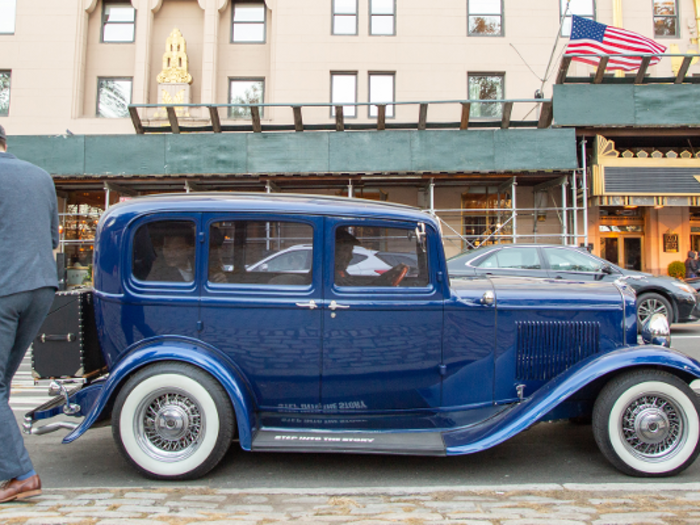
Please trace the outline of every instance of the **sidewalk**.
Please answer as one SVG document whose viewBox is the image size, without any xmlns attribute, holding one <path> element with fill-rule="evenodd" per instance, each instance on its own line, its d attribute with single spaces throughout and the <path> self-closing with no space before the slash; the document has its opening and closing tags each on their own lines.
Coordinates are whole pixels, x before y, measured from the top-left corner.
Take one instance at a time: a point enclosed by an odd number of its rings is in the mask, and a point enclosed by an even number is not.
<svg viewBox="0 0 700 525">
<path fill-rule="evenodd" d="M 279 523 L 343 524 L 366 525 L 393 523 L 412 525 L 447 524 L 493 525 L 656 524 L 688 524 L 700 522 L 700 483 L 670 484 L 629 484 L 603 485 L 552 484 L 542 485 L 509 485 L 486 487 L 452 487 L 421 489 L 370 489 L 288 490 L 261 489 L 239 490 L 178 487 L 153 489 L 139 488 L 107 489 L 47 489 L 42 496 L 23 502 L 0 505 L 0 523 L 10 525 L 49 525 L 68 524 L 101 525 L 182 525 L 198 523 L 244 525 L 265 525 Z"/>
</svg>

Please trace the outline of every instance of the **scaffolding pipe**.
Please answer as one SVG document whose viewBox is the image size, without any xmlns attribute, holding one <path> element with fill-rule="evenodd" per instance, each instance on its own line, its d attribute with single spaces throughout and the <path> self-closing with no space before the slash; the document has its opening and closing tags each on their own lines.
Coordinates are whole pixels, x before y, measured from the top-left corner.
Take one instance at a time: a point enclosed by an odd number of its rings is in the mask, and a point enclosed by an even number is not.
<svg viewBox="0 0 700 525">
<path fill-rule="evenodd" d="M 354 196 L 354 190 L 353 188 L 352 179 L 349 179 L 348 182 L 348 198 L 353 198 Z"/>
<path fill-rule="evenodd" d="M 569 244 L 567 223 L 568 221 L 567 204 L 566 189 L 566 181 L 564 181 L 561 187 L 562 195 L 562 236 L 564 246 Z"/>
<path fill-rule="evenodd" d="M 572 198 L 573 206 L 572 204 L 573 212 L 573 243 L 575 246 L 578 245 L 578 209 L 577 186 L 577 175 L 576 171 L 572 171 Z"/>
<path fill-rule="evenodd" d="M 512 230 L 512 241 L 514 244 L 517 243 L 517 219 L 516 196 L 517 184 L 516 177 L 512 177 L 511 194 L 511 207 L 513 223 Z"/>
<path fill-rule="evenodd" d="M 429 203 L 430 211 L 431 215 L 435 216 L 435 186 L 434 179 L 430 179 L 429 190 Z"/>
<path fill-rule="evenodd" d="M 583 211 L 584 233 L 584 243 L 587 249 L 588 247 L 588 196 L 587 173 L 587 162 L 586 139 L 583 137 L 581 144 L 583 168 L 583 180 L 582 184 L 583 188 L 583 192 L 582 196 L 583 202 Z"/>
</svg>

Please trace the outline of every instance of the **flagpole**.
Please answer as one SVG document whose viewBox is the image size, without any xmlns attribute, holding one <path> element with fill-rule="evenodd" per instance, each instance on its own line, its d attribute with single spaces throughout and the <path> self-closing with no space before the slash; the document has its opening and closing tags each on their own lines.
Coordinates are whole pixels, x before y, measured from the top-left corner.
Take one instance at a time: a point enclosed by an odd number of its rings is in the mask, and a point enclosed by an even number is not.
<svg viewBox="0 0 700 525">
<path fill-rule="evenodd" d="M 566 16 L 569 10 L 571 0 L 567 0 L 566 8 L 562 14 L 560 24 L 555 41 L 554 46 L 550 55 L 549 61 L 546 69 L 545 74 L 542 79 L 542 83 L 539 91 L 543 93 L 543 91 L 546 83 L 549 76 L 549 72 L 556 50 Z"/>
</svg>

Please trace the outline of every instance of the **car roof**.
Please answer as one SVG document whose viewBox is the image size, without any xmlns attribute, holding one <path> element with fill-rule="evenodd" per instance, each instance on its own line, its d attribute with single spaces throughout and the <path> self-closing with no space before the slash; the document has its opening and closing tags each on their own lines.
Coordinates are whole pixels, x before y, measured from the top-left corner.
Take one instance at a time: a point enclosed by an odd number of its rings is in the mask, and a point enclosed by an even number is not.
<svg viewBox="0 0 700 525">
<path fill-rule="evenodd" d="M 572 249 L 591 255 L 585 247 L 569 245 L 554 244 L 534 243 L 521 243 L 513 244 L 509 243 L 507 244 L 493 244 L 485 246 L 480 246 L 471 250 L 463 252 L 449 258 L 447 262 L 459 260 L 464 261 L 470 260 L 492 250 L 506 248 L 521 248 L 525 247 L 534 248 L 549 248 Z"/>
<path fill-rule="evenodd" d="M 400 204 L 372 201 L 361 199 L 320 195 L 248 193 L 240 192 L 198 192 L 194 193 L 163 194 L 140 197 L 112 206 L 102 217 L 126 214 L 138 215 L 156 212 L 221 212 L 225 211 L 320 215 L 340 215 L 414 220 L 429 223 L 438 228 L 437 220 L 426 212 L 414 207 Z"/>
</svg>

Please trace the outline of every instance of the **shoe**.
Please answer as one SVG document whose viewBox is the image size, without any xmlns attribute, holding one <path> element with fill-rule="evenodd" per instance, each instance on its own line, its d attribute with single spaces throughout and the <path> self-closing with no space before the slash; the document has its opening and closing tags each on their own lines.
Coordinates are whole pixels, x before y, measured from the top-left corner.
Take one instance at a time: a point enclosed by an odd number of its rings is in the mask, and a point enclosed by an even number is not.
<svg viewBox="0 0 700 525">
<path fill-rule="evenodd" d="M 39 495 L 42 493 L 41 488 L 41 482 L 39 476 L 36 474 L 24 480 L 11 479 L 0 486 L 0 503 L 4 503 L 17 500 L 21 500 Z"/>
</svg>

